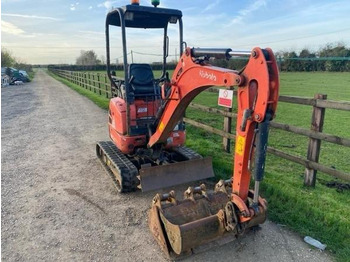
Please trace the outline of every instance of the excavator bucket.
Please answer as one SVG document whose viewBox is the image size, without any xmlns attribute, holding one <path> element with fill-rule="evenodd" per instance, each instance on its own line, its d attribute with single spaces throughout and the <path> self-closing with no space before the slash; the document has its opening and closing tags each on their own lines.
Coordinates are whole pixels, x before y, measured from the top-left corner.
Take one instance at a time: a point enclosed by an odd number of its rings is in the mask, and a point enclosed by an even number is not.
<svg viewBox="0 0 350 262">
<path fill-rule="evenodd" d="M 198 253 L 217 246 L 223 245 L 236 239 L 236 236 L 243 233 L 244 229 L 263 223 L 267 217 L 265 212 L 260 213 L 243 225 L 239 223 L 239 219 L 234 206 L 230 200 L 229 194 L 219 191 L 208 194 L 207 195 L 204 184 L 199 187 L 193 188 L 191 187 L 185 191 L 184 199 L 180 201 L 176 200 L 174 190 L 166 194 L 158 194 L 154 197 L 149 215 L 149 226 L 152 233 L 162 250 L 169 259 L 176 259 L 196 253 Z"/>
<path fill-rule="evenodd" d="M 214 177 L 214 174 L 212 166 L 212 160 L 210 156 L 206 158 L 201 158 L 195 159 L 164 165 L 146 167 L 142 167 L 139 172 L 140 176 L 140 185 L 143 192 L 164 188 L 194 181 L 196 181 Z"/>
</svg>

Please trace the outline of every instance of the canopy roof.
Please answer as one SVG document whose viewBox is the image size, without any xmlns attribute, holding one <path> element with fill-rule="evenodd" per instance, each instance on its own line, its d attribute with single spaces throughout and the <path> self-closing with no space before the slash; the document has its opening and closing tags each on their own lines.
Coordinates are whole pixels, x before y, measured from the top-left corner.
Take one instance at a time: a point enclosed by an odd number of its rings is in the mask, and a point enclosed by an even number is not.
<svg viewBox="0 0 350 262">
<path fill-rule="evenodd" d="M 158 8 L 146 6 L 134 5 L 126 5 L 126 6 L 113 10 L 107 14 L 106 23 L 107 24 L 118 26 L 121 26 L 121 24 L 119 12 L 124 13 L 125 27 L 140 28 L 165 28 L 169 22 L 176 23 L 177 20 L 182 17 L 182 11 L 174 9 Z"/>
</svg>

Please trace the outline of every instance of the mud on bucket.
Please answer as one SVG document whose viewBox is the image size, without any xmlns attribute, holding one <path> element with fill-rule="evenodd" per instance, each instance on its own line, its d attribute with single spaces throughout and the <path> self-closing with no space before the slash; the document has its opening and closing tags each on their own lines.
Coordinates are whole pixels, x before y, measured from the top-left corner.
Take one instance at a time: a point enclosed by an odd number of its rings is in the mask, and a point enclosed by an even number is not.
<svg viewBox="0 0 350 262">
<path fill-rule="evenodd" d="M 189 188 L 185 193 L 185 199 L 180 201 L 176 201 L 174 190 L 167 194 L 157 194 L 154 199 L 150 213 L 149 225 L 152 232 L 162 249 L 169 257 L 172 257 L 172 252 L 176 254 L 175 257 L 186 254 L 191 254 L 193 248 L 200 246 L 212 241 L 221 236 L 225 233 L 224 221 L 224 215 L 223 210 L 229 199 L 228 195 L 220 192 L 206 195 L 204 184 L 197 188 Z"/>
</svg>

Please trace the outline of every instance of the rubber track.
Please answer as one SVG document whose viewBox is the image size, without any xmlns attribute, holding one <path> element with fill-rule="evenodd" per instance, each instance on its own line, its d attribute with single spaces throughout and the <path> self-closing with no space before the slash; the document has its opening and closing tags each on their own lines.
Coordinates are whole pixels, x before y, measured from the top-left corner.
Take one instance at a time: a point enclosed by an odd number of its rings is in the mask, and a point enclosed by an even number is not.
<svg viewBox="0 0 350 262">
<path fill-rule="evenodd" d="M 135 191 L 139 182 L 138 177 L 137 179 L 138 171 L 134 165 L 114 144 L 112 141 L 102 141 L 97 143 L 97 146 L 102 149 L 106 157 L 117 171 L 122 178 L 121 185 L 121 189 L 113 172 L 101 156 L 97 155 L 107 173 L 110 175 L 117 189 L 124 193 L 124 192 L 128 192 Z"/>
<path fill-rule="evenodd" d="M 203 157 L 202 156 L 191 149 L 187 147 L 183 146 L 181 147 L 180 147 L 172 149 L 172 151 L 176 152 L 176 153 L 180 154 L 189 160 L 195 159 L 199 159 Z"/>
</svg>

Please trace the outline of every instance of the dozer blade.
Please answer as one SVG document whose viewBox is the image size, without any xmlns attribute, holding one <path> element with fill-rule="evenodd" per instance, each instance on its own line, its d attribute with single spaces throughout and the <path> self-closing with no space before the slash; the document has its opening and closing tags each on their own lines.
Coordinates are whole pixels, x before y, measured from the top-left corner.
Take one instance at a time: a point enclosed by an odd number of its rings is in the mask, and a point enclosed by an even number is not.
<svg viewBox="0 0 350 262">
<path fill-rule="evenodd" d="M 150 167 L 141 168 L 139 172 L 140 176 L 140 182 L 141 188 L 143 192 L 164 188 L 181 184 L 204 179 L 214 177 L 214 174 L 212 166 L 212 161 L 211 157 L 206 157 L 208 158 L 203 158 L 184 161 L 170 164 Z"/>
</svg>

